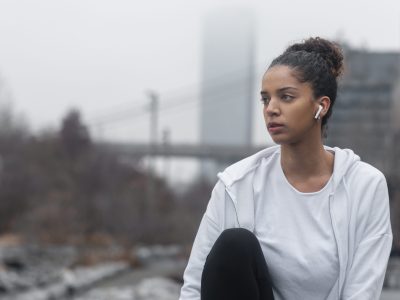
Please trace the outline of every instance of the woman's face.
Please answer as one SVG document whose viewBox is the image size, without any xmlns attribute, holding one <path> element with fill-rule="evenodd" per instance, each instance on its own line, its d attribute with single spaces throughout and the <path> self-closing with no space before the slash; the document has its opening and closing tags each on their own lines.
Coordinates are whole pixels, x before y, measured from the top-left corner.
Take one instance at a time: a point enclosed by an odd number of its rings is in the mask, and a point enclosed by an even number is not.
<svg viewBox="0 0 400 300">
<path fill-rule="evenodd" d="M 263 112 L 268 131 L 275 143 L 280 144 L 291 144 L 298 143 L 314 136 L 321 137 L 321 124 L 314 119 L 315 114 L 318 109 L 318 102 L 314 99 L 312 87 L 309 83 L 301 83 L 294 75 L 293 69 L 287 66 L 282 65 L 278 65 L 270 68 L 264 75 L 262 80 L 261 99 L 264 105 Z"/>
</svg>

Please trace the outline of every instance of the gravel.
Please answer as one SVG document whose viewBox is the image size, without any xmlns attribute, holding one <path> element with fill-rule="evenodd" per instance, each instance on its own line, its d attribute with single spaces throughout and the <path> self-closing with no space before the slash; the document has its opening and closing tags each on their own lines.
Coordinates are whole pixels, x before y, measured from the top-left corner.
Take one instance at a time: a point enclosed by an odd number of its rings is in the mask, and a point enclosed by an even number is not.
<svg viewBox="0 0 400 300">
<path fill-rule="evenodd" d="M 123 287 L 115 288 L 117 287 L 99 288 L 95 289 L 79 297 L 73 298 L 75 300 L 174 300 L 178 299 L 180 290 L 180 285 L 172 280 L 160 277 L 143 279 L 140 283 L 135 286 L 129 287 Z"/>
</svg>

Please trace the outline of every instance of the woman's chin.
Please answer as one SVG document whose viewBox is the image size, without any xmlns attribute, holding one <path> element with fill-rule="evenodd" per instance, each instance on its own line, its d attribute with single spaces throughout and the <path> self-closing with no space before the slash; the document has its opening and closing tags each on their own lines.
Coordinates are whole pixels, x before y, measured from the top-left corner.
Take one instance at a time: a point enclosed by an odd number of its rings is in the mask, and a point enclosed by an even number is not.
<svg viewBox="0 0 400 300">
<path fill-rule="evenodd" d="M 279 145 L 288 143 L 287 138 L 282 137 L 284 136 L 270 135 L 271 138 L 274 143 Z"/>
</svg>

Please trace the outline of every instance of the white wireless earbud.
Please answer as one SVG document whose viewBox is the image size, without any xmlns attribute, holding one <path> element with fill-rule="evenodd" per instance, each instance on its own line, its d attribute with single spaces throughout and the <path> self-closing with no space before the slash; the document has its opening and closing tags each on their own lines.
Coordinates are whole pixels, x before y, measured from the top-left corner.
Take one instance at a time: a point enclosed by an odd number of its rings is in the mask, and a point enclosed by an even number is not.
<svg viewBox="0 0 400 300">
<path fill-rule="evenodd" d="M 319 108 L 314 118 L 316 119 L 320 119 L 320 114 L 323 108 L 323 106 L 321 105 L 319 105 Z"/>
</svg>

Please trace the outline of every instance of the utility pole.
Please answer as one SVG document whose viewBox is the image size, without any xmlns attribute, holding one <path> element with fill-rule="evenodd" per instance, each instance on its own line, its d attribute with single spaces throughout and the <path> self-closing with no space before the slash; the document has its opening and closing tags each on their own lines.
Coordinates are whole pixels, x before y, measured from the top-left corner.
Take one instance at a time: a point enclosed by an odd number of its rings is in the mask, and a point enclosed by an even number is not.
<svg viewBox="0 0 400 300">
<path fill-rule="evenodd" d="M 155 153 L 157 145 L 158 139 L 158 111 L 159 105 L 158 94 L 153 91 L 149 91 L 148 94 L 150 101 L 150 107 L 149 105 L 150 113 L 150 143 L 148 163 L 147 186 L 147 213 L 149 217 L 155 209 L 156 198 L 156 194 L 154 178 L 155 168 Z"/>
<path fill-rule="evenodd" d="M 156 145 L 158 141 L 158 119 L 159 99 L 158 94 L 153 91 L 149 91 L 148 94 L 150 98 L 150 141 L 152 146 L 156 146 Z"/>
<path fill-rule="evenodd" d="M 166 150 L 169 148 L 170 144 L 170 130 L 166 128 L 166 129 L 163 130 L 162 135 L 162 145 L 165 150 Z M 169 155 L 167 154 L 165 154 L 164 159 L 164 176 L 167 180 L 170 176 L 170 166 Z"/>
<path fill-rule="evenodd" d="M 96 127 L 95 128 L 95 129 L 97 133 L 97 140 L 100 141 L 104 141 L 104 128 L 102 123 L 98 123 Z"/>
</svg>

